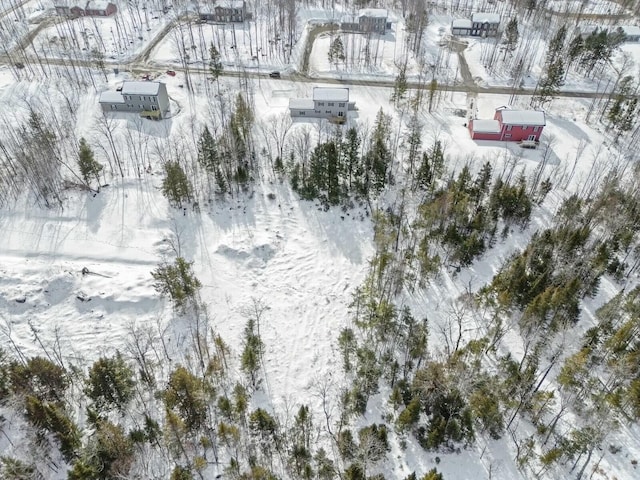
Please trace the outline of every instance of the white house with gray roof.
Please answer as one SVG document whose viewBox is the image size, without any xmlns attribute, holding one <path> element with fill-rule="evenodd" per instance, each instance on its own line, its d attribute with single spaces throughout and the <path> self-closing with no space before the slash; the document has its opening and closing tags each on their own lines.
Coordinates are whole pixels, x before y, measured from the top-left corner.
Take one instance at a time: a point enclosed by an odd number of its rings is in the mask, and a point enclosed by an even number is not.
<svg viewBox="0 0 640 480">
<path fill-rule="evenodd" d="M 135 112 L 140 113 L 140 116 L 157 119 L 165 118 L 169 111 L 169 99 L 165 83 L 160 82 L 138 81 L 124 81 L 121 91 L 109 91 L 103 92 L 100 96 L 99 102 L 102 108 L 103 112 Z"/>
<path fill-rule="evenodd" d="M 312 99 L 302 99 L 294 98 L 290 99 L 289 104 L 290 114 L 292 118 L 308 117 L 313 118 L 326 118 L 341 122 L 346 120 L 348 110 L 356 108 L 354 104 L 349 102 L 349 88 L 314 87 L 313 91 L 313 95 Z"/>
</svg>

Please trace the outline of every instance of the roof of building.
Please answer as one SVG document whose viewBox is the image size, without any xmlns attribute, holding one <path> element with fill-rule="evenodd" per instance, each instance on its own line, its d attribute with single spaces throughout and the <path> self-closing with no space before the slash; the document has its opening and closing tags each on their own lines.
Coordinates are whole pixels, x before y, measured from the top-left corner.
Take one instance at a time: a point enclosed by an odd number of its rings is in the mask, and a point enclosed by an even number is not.
<svg viewBox="0 0 640 480">
<path fill-rule="evenodd" d="M 105 91 L 100 94 L 99 103 L 106 103 L 110 104 L 121 103 L 126 103 L 121 92 L 115 91 Z"/>
<path fill-rule="evenodd" d="M 226 8 L 240 9 L 244 8 L 244 4 L 245 4 L 244 0 L 223 0 L 219 2 L 219 4 L 215 7 Z"/>
<path fill-rule="evenodd" d="M 356 24 L 358 23 L 358 19 L 357 16 L 351 15 L 343 15 L 340 20 L 342 24 Z"/>
<path fill-rule="evenodd" d="M 128 95 L 132 94 L 137 95 L 157 95 L 159 91 L 161 83 L 160 82 L 140 81 L 124 81 L 122 89 L 122 94 L 126 94 Z"/>
<path fill-rule="evenodd" d="M 329 101 L 348 102 L 349 98 L 349 88 L 338 88 L 318 87 L 314 87 L 313 94 L 313 100 L 318 101 Z"/>
<path fill-rule="evenodd" d="M 620 27 L 627 36 L 640 36 L 640 27 L 631 25 L 621 25 Z"/>
<path fill-rule="evenodd" d="M 513 110 L 506 108 L 500 108 L 502 116 L 502 123 L 509 125 L 543 126 L 546 125 L 545 113 L 542 111 L 527 110 L 523 111 L 519 110 Z"/>
<path fill-rule="evenodd" d="M 291 109 L 310 110 L 314 110 L 314 100 L 310 99 L 290 98 L 289 101 L 289 108 Z"/>
<path fill-rule="evenodd" d="M 85 9 L 88 10 L 106 10 L 110 4 L 114 3 L 106 0 L 91 0 L 86 3 L 86 5 Z"/>
<path fill-rule="evenodd" d="M 500 123 L 496 120 L 486 119 L 472 119 L 472 127 L 474 132 L 487 133 L 500 133 L 501 129 Z"/>
<path fill-rule="evenodd" d="M 358 14 L 361 18 L 363 16 L 370 17 L 387 18 L 388 14 L 386 9 L 366 8 L 367 9 L 363 9 L 359 10 Z"/>
<path fill-rule="evenodd" d="M 501 18 L 499 14 L 493 13 L 480 12 L 472 13 L 472 21 L 482 23 L 499 24 Z"/>
<path fill-rule="evenodd" d="M 460 28 L 471 29 L 472 27 L 472 21 L 468 19 L 457 19 L 452 21 L 452 28 Z"/>
</svg>

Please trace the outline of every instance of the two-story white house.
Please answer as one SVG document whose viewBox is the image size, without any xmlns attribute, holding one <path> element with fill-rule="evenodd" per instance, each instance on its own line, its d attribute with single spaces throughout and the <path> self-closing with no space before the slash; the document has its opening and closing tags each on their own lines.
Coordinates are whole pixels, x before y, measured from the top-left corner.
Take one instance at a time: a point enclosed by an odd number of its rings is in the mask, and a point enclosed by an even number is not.
<svg viewBox="0 0 640 480">
<path fill-rule="evenodd" d="M 166 117 L 169 111 L 169 99 L 165 83 L 160 82 L 138 81 L 127 81 L 123 83 L 121 91 L 109 91 L 103 92 L 100 96 L 99 102 L 104 112 L 138 112 L 141 116 L 149 118 L 160 119 Z"/>
<path fill-rule="evenodd" d="M 352 31 L 366 33 L 377 33 L 383 35 L 391 28 L 391 22 L 388 21 L 388 13 L 386 9 L 367 8 L 359 10 L 358 15 L 345 15 L 341 17 L 340 28 L 345 31 Z"/>
<path fill-rule="evenodd" d="M 292 118 L 308 117 L 315 118 L 327 118 L 338 122 L 346 121 L 347 113 L 350 108 L 349 99 L 349 88 L 314 87 L 313 92 L 313 99 L 290 99 L 289 104 L 290 114 Z"/>
</svg>

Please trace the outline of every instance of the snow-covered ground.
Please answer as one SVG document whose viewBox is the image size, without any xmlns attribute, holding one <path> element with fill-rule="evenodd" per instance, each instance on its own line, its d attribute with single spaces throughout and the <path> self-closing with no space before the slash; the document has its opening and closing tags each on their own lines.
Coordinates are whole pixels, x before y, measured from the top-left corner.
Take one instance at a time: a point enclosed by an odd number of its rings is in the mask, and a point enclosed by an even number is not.
<svg viewBox="0 0 640 480">
<path fill-rule="evenodd" d="M 38 29 L 33 40 L 33 47 L 39 55 L 49 58 L 71 58 L 94 59 L 96 50 L 108 60 L 127 60 L 138 54 L 156 38 L 169 25 L 175 20 L 176 14 L 172 8 L 165 13 L 161 10 L 150 9 L 139 9 L 132 3 L 115 1 L 118 8 L 117 13 L 109 17 L 83 17 L 66 19 L 59 16 L 52 10 L 47 24 L 33 25 L 32 29 Z"/>
</svg>

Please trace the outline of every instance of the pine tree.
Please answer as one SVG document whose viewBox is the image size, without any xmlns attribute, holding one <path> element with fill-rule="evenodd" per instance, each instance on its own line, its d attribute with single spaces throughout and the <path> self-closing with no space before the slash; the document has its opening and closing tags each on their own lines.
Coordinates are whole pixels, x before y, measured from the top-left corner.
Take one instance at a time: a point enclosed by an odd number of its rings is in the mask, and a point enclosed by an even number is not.
<svg viewBox="0 0 640 480">
<path fill-rule="evenodd" d="M 191 184 L 180 164 L 175 161 L 168 161 L 164 164 L 165 176 L 162 183 L 162 192 L 172 205 L 179 206 L 185 201 L 190 202 L 193 196 Z"/>
<path fill-rule="evenodd" d="M 196 300 L 197 293 L 201 286 L 200 282 L 192 271 L 193 262 L 187 262 L 183 257 L 178 257 L 173 264 L 163 263 L 155 270 L 151 272 L 155 281 L 154 286 L 156 290 L 163 295 L 169 295 L 177 309 L 183 309 L 189 300 Z"/>
<path fill-rule="evenodd" d="M 218 94 L 220 93 L 219 78 L 223 71 L 223 66 L 220 54 L 218 50 L 211 41 L 209 52 L 210 59 L 209 66 L 209 71 L 213 78 L 217 84 Z"/>
<path fill-rule="evenodd" d="M 241 368 L 249 377 L 254 390 L 258 385 L 258 380 L 257 375 L 261 365 L 262 357 L 264 353 L 264 345 L 257 331 L 255 320 L 249 319 L 244 331 L 244 347 L 241 358 Z"/>
<path fill-rule="evenodd" d="M 197 156 L 199 164 L 208 172 L 214 172 L 216 168 L 220 163 L 216 142 L 207 126 L 205 126 L 198 142 L 198 152 Z"/>
<path fill-rule="evenodd" d="M 620 136 L 624 133 L 632 129 L 636 121 L 637 103 L 638 101 L 636 97 L 631 95 L 632 91 L 634 90 L 633 77 L 627 76 L 621 80 L 618 89 L 614 102 L 607 115 L 611 127 L 616 133 L 615 141 L 617 142 Z"/>
<path fill-rule="evenodd" d="M 167 411 L 177 415 L 184 423 L 187 430 L 192 433 L 205 426 L 207 419 L 207 396 L 201 380 L 182 366 L 179 366 L 170 374 L 168 382 L 163 394 L 163 397 Z"/>
<path fill-rule="evenodd" d="M 78 165 L 82 178 L 88 187 L 91 179 L 95 179 L 98 186 L 98 192 L 99 190 L 99 174 L 104 167 L 94 159 L 94 155 L 92 150 L 89 146 L 84 138 L 81 138 L 79 142 L 78 161 Z"/>
<path fill-rule="evenodd" d="M 331 43 L 328 53 L 328 58 L 330 62 L 336 64 L 340 61 L 344 61 L 345 59 L 344 46 L 341 37 L 337 36 Z"/>
<path fill-rule="evenodd" d="M 559 93 L 559 87 L 564 84 L 564 76 L 565 74 L 563 58 L 556 58 L 553 62 L 547 65 L 545 74 L 540 83 L 538 93 L 533 99 L 543 105 L 552 100 Z"/>
<path fill-rule="evenodd" d="M 566 39 L 567 29 L 566 25 L 562 25 L 555 34 L 549 43 L 546 60 L 546 64 L 548 65 L 552 63 L 558 59 L 562 52 Z"/>
<path fill-rule="evenodd" d="M 102 357 L 95 362 L 89 371 L 89 376 L 86 382 L 85 392 L 99 409 L 107 409 L 114 408 L 122 412 L 132 397 L 134 392 L 134 387 L 133 372 L 123 359 L 118 351 L 114 357 Z"/>
<path fill-rule="evenodd" d="M 405 98 L 407 90 L 406 63 L 399 67 L 399 72 L 395 80 L 393 90 L 391 97 L 391 101 L 397 106 L 399 105 L 401 101 Z"/>
<path fill-rule="evenodd" d="M 505 34 L 505 39 L 504 41 L 507 51 L 512 51 L 516 48 L 519 38 L 518 22 L 516 17 L 513 17 L 508 23 L 506 27 Z"/>
</svg>

